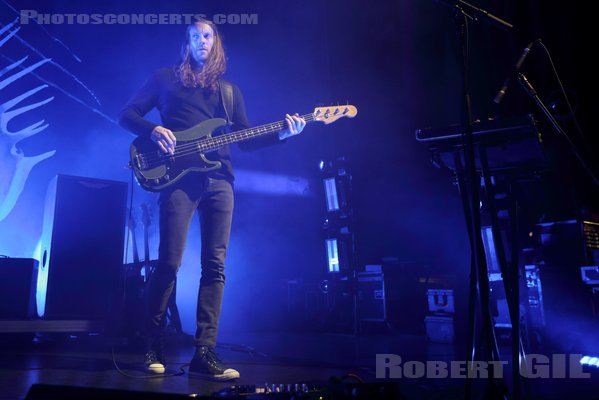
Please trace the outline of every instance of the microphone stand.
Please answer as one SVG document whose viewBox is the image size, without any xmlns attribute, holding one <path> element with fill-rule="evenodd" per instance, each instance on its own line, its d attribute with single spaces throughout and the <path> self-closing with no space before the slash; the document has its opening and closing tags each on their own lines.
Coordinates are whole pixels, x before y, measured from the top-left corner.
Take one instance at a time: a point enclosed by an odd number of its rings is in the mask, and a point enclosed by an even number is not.
<svg viewBox="0 0 599 400">
<path fill-rule="evenodd" d="M 465 1 L 461 0 L 440 0 L 444 3 L 453 7 L 459 8 L 463 11 L 463 7 L 465 7 L 474 15 L 482 16 L 490 20 L 490 21 L 503 28 L 512 29 L 514 26 L 506 21 L 492 14 L 485 10 L 475 6 Z M 470 16 L 474 21 L 478 21 L 478 19 L 472 16 Z"/>
<path fill-rule="evenodd" d="M 474 362 L 477 358 L 477 347 L 474 340 L 477 336 L 484 345 L 485 354 L 482 361 L 492 362 L 493 368 L 497 365 L 501 365 L 494 330 L 494 323 L 490 312 L 488 268 L 481 233 L 480 198 L 479 194 L 480 186 L 480 179 L 477 174 L 472 122 L 472 107 L 468 81 L 468 58 L 466 37 L 468 18 L 478 22 L 477 16 L 481 16 L 510 30 L 512 25 L 486 11 L 461 0 L 441 2 L 452 7 L 457 30 L 457 35 L 461 50 L 462 103 L 461 122 L 462 127 L 465 168 L 465 186 L 462 194 L 469 234 L 471 249 L 471 259 L 468 330 L 468 348 L 470 352 L 467 368 L 467 378 L 465 382 L 465 399 L 471 399 L 473 371 Z M 507 399 L 507 387 L 503 381 L 498 382 L 495 376 L 495 370 L 490 370 L 487 376 L 487 384 L 485 388 L 485 398 L 494 399 Z M 481 335 L 476 334 L 476 316 L 477 302 L 481 315 L 480 325 L 482 329 Z M 515 390 L 516 398 L 519 398 L 519 390 Z M 518 369 L 519 362 L 512 367 Z"/>
</svg>

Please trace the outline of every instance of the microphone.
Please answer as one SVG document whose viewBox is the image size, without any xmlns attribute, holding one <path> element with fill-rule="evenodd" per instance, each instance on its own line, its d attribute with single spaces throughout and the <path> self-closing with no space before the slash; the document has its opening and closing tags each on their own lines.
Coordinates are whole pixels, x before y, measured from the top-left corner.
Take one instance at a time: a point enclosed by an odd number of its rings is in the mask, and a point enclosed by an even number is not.
<svg viewBox="0 0 599 400">
<path fill-rule="evenodd" d="M 533 46 L 538 40 L 534 40 L 527 45 L 524 49 L 520 57 L 517 61 L 514 66 L 514 70 L 508 75 L 504 81 L 503 85 L 495 96 L 494 101 L 497 105 L 501 102 L 507 91 L 507 89 L 513 77 L 518 73 L 524 62 L 528 54 Z"/>
</svg>

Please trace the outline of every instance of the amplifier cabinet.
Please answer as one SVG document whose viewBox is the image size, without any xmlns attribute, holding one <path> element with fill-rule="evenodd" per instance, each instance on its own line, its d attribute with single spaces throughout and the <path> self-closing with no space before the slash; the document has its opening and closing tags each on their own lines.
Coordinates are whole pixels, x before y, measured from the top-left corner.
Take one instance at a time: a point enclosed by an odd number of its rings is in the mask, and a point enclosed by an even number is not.
<svg viewBox="0 0 599 400">
<path fill-rule="evenodd" d="M 361 272 L 357 274 L 357 312 L 358 320 L 365 321 L 386 321 L 386 315 L 385 292 L 384 283 L 384 274 L 379 272 L 374 273 L 366 272 Z"/>
</svg>

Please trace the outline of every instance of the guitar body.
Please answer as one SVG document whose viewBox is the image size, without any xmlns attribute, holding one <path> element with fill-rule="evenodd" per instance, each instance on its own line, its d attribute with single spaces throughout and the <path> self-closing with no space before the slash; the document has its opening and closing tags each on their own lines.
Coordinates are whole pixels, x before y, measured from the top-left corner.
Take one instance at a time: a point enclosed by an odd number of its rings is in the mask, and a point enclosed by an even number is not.
<svg viewBox="0 0 599 400">
<path fill-rule="evenodd" d="M 130 146 L 130 165 L 138 182 L 143 189 L 153 192 L 158 192 L 175 183 L 191 172 L 208 172 L 221 168 L 222 162 L 209 160 L 204 154 L 217 150 L 226 145 L 279 132 L 287 127 L 286 121 L 280 121 L 256 127 L 233 132 L 216 135 L 220 131 L 224 131 L 227 124 L 226 119 L 214 118 L 202 122 L 189 129 L 173 133 L 177 141 L 174 154 L 170 155 L 160 151 L 157 145 L 148 138 L 137 137 Z M 357 113 L 356 107 L 351 105 L 344 106 L 316 107 L 312 113 L 301 116 L 307 122 L 319 121 L 328 124 L 344 117 L 353 118 Z"/>
<path fill-rule="evenodd" d="M 146 190 L 153 192 L 158 192 L 178 181 L 191 172 L 207 172 L 221 168 L 221 162 L 208 160 L 203 152 L 194 145 L 205 139 L 211 139 L 213 133 L 226 127 L 227 123 L 225 119 L 216 118 L 204 121 L 185 131 L 174 132 L 177 142 L 174 156 L 161 152 L 156 144 L 148 138 L 139 137 L 134 140 L 130 147 L 131 164 L 138 183 Z"/>
</svg>

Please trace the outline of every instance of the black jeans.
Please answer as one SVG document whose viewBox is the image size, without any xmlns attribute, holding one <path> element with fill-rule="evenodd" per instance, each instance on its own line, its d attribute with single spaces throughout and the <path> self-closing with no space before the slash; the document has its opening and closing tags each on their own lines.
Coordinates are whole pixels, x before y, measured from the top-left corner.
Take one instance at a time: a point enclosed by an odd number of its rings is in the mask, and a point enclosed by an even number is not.
<svg viewBox="0 0 599 400">
<path fill-rule="evenodd" d="M 201 276 L 197 304 L 197 328 L 195 336 L 196 346 L 205 345 L 215 347 L 225 281 L 224 268 L 225 257 L 230 235 L 234 199 L 232 183 L 226 179 L 207 176 L 195 177 L 193 184 L 189 184 L 190 179 L 173 189 L 160 194 L 160 239 L 158 264 L 149 281 L 146 300 L 150 335 L 158 334 L 163 327 L 165 311 L 174 286 L 176 275 L 181 263 L 191 220 L 196 210 L 199 212 L 202 244 L 201 248 Z"/>
</svg>

